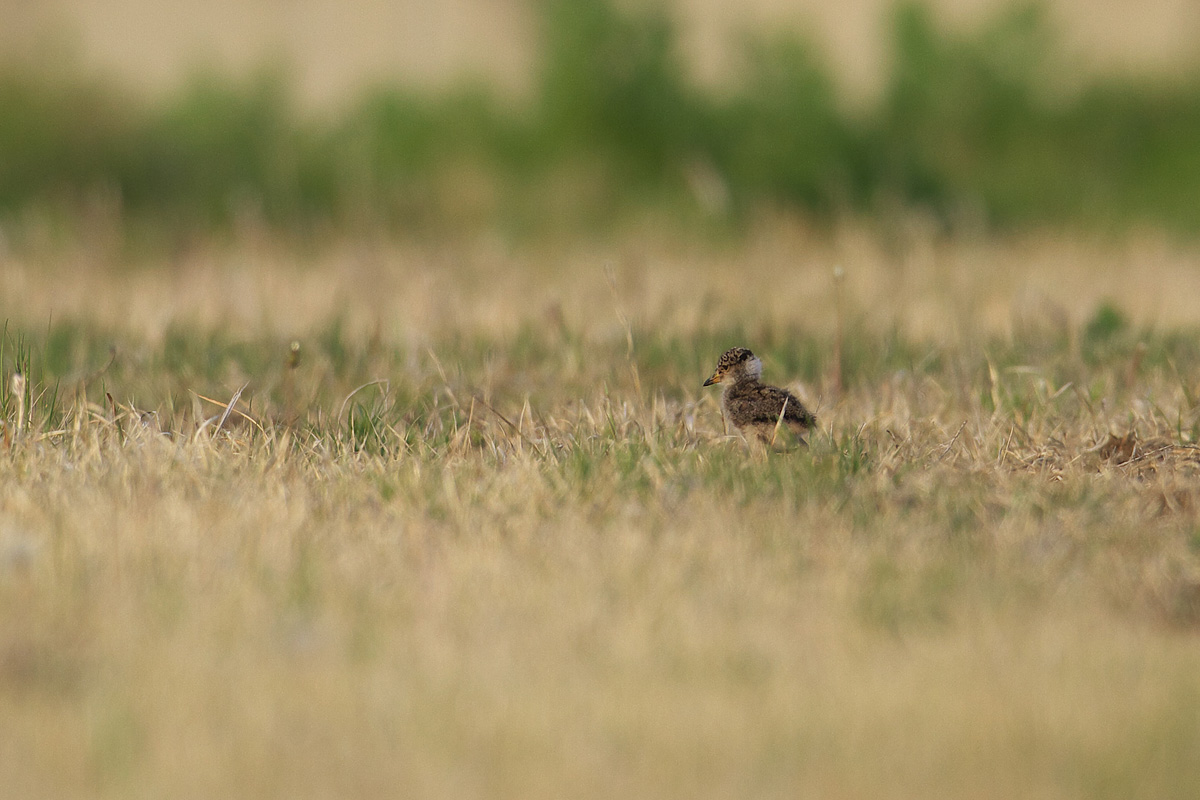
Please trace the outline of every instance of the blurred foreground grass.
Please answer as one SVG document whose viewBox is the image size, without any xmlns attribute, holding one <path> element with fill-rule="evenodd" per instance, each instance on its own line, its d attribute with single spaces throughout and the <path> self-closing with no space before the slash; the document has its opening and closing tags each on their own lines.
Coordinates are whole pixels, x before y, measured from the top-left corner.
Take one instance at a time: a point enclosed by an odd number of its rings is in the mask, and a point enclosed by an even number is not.
<svg viewBox="0 0 1200 800">
<path fill-rule="evenodd" d="M 389 86 L 368 91 L 321 115 L 304 114 L 293 104 L 283 67 L 243 84 L 212 75 L 199 77 L 172 99 L 149 105 L 116 88 L 68 71 L 7 65 L 0 77 L 0 212 L 8 240 L 18 243 L 37 234 L 48 217 L 60 236 L 118 228 L 169 238 L 259 224 L 307 238 L 347 226 L 438 233 L 490 228 L 518 238 L 554 231 L 602 230 L 648 211 L 673 220 L 736 229 L 764 209 L 796 209 L 819 219 L 920 208 L 956 231 L 1063 223 L 1100 230 L 1154 223 L 1192 234 L 1200 227 L 1200 165 L 1194 144 L 1200 136 L 1200 80 L 1193 71 L 1164 81 L 1088 73 L 1059 48 L 1055 32 L 1035 5 L 1007 11 L 971 34 L 946 34 L 920 6 L 901 6 L 889 22 L 893 49 L 882 94 L 863 108 L 849 108 L 830 78 L 819 49 L 801 40 L 762 32 L 745 35 L 743 63 L 718 86 L 702 86 L 689 74 L 678 51 L 675 22 L 662 10 L 629 11 L 612 4 L 543 0 L 537 4 L 542 36 L 534 91 L 520 100 L 501 96 L 487 85 L 464 86 L 437 96 Z"/>
<path fill-rule="evenodd" d="M 1195 257 L 1137 242 L 1125 253 L 1029 243 L 946 245 L 915 238 L 895 263 L 847 231 L 834 244 L 769 237 L 723 252 L 627 241 L 628 255 L 392 248 L 360 242 L 309 264 L 256 242 L 145 269 L 88 263 L 84 254 L 5 264 L 0 402 L 0 785 L 15 796 L 797 797 L 1191 797 L 1200 777 L 1200 336 L 1186 292 Z M 756 454 L 724 434 L 716 397 L 699 388 L 720 350 L 747 344 L 763 355 L 768 380 L 793 383 L 822 421 L 808 451 Z M 845 265 L 840 366 L 832 357 L 839 328 L 829 262 Z M 1037 284 L 1047 261 L 1057 266 L 1041 295 L 1010 288 Z"/>
</svg>

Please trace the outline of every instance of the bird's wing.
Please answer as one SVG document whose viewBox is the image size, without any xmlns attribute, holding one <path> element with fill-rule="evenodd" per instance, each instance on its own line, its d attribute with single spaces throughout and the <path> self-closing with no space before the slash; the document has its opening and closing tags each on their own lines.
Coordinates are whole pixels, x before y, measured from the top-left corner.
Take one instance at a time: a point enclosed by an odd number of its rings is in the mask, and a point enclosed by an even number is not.
<svg viewBox="0 0 1200 800">
<path fill-rule="evenodd" d="M 815 418 L 800 400 L 781 388 L 760 384 L 744 394 L 740 392 L 730 398 L 730 410 L 734 418 L 740 418 L 746 424 L 776 424 L 782 409 L 785 423 L 805 428 L 812 427 L 815 423 Z"/>
<path fill-rule="evenodd" d="M 764 399 L 769 398 L 763 405 L 775 411 L 771 421 L 778 420 L 779 410 L 783 409 L 783 420 L 790 425 L 794 425 L 804 428 L 812 427 L 815 423 L 815 418 L 799 399 L 786 390 L 772 386 L 762 386 Z"/>
</svg>

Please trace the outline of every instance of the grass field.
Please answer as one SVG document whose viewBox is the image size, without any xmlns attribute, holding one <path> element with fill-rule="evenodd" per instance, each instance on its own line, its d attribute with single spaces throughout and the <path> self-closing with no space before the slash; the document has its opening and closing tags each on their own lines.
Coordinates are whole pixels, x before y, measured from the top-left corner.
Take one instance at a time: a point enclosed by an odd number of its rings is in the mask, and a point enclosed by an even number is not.
<svg viewBox="0 0 1200 800">
<path fill-rule="evenodd" d="M 99 238 L 76 250 L 46 244 L 0 254 L 4 439 L 0 453 L 0 780 L 7 797 L 763 797 L 1184 798 L 1200 784 L 1200 331 L 1198 252 L 1145 235 L 1098 243 L 1031 235 L 1007 240 L 940 240 L 914 221 L 881 235 L 850 226 L 822 235 L 776 219 L 735 242 L 691 242 L 642 232 L 618 242 L 513 248 L 488 240 L 420 245 L 359 238 L 298 253 L 260 236 L 129 265 Z M 765 377 L 801 393 L 821 420 L 808 450 L 757 453 L 724 432 L 717 395 L 699 387 L 729 345 L 751 346 L 765 361 Z"/>
</svg>

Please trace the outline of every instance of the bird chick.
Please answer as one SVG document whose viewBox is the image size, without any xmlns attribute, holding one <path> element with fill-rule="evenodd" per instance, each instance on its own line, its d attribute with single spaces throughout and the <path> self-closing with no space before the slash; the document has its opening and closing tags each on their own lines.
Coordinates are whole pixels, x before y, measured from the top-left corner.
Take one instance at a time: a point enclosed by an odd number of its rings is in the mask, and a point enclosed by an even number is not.
<svg viewBox="0 0 1200 800">
<path fill-rule="evenodd" d="M 762 363 L 748 348 L 734 347 L 722 354 L 712 375 L 703 385 L 725 384 L 722 400 L 722 409 L 726 418 L 748 439 L 753 436 L 766 445 L 774 444 L 777 427 L 786 426 L 805 445 L 804 433 L 816 426 L 816 418 L 796 397 L 784 389 L 760 383 Z"/>
</svg>

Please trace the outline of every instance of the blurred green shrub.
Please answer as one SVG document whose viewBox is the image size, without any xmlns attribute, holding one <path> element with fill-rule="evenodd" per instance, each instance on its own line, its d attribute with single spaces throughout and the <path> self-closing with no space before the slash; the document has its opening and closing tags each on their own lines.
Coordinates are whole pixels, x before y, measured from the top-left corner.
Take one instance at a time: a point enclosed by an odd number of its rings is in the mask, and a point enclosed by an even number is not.
<svg viewBox="0 0 1200 800">
<path fill-rule="evenodd" d="M 870 178 L 865 169 L 865 143 L 857 126 L 838 110 L 832 83 L 809 47 L 793 38 L 751 40 L 747 43 L 745 79 L 729 99 L 712 109 L 718 124 L 711 138 L 711 158 L 741 205 L 752 204 L 765 198 L 823 213 L 864 203 Z"/>
<path fill-rule="evenodd" d="M 112 87 L 12 68 L 0 71 L 0 215 L 14 216 L 31 207 L 73 211 L 99 195 L 116 204 L 121 217 L 177 229 L 210 230 L 249 217 L 285 229 L 367 222 L 411 228 L 481 222 L 529 228 L 582 220 L 605 223 L 647 204 L 734 220 L 761 205 L 792 207 L 816 215 L 921 206 L 953 224 L 964 212 L 992 227 L 1045 222 L 1100 226 L 1156 222 L 1193 234 L 1200 224 L 1200 74 L 1171 82 L 1105 77 L 1075 88 L 1064 84 L 1053 31 L 1036 5 L 1007 12 L 970 34 L 945 34 L 921 6 L 902 6 L 894 13 L 892 60 L 884 90 L 870 109 L 845 110 L 818 52 L 795 37 L 749 37 L 738 79 L 718 91 L 692 82 L 677 48 L 675 26 L 663 10 L 629 12 L 608 1 L 535 0 L 541 19 L 542 53 L 533 100 L 519 107 L 507 106 L 484 85 L 433 95 L 379 87 L 326 118 L 308 117 L 295 108 L 282 70 L 269 70 L 244 83 L 202 75 L 166 103 L 148 105 Z"/>
<path fill-rule="evenodd" d="M 542 0 L 543 60 L 539 70 L 539 103 L 536 111 L 548 153 L 577 155 L 586 152 L 623 171 L 623 180 L 655 183 L 676 178 L 678 166 L 699 145 L 701 116 L 705 99 L 691 88 L 675 46 L 672 24 L 662 11 L 653 11 L 639 17 L 621 15 L 612 4 L 567 0 Z"/>
</svg>

